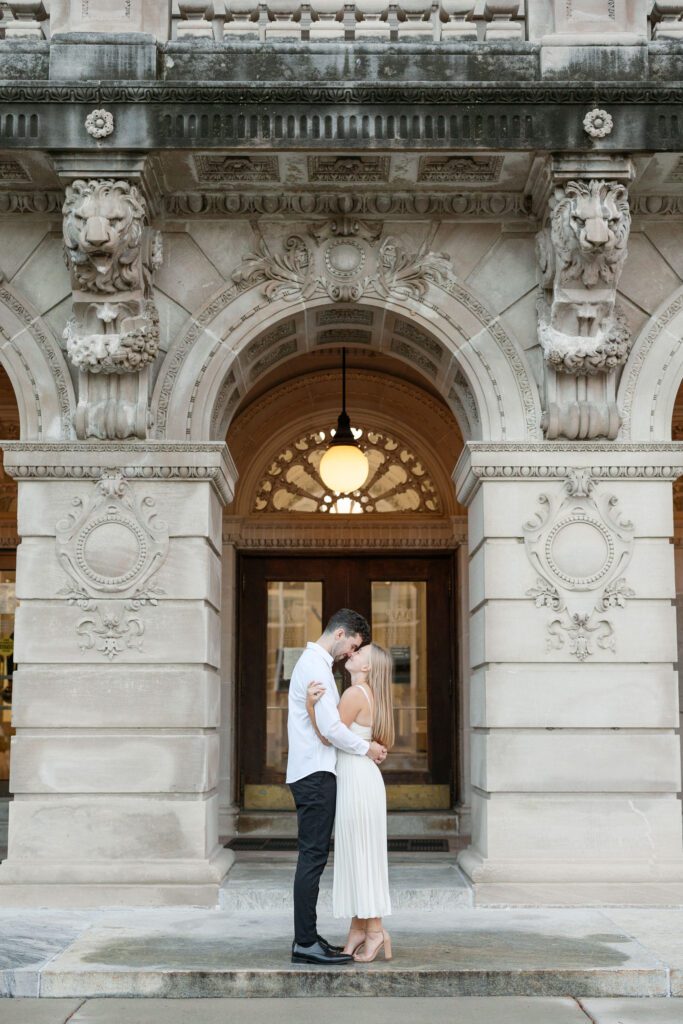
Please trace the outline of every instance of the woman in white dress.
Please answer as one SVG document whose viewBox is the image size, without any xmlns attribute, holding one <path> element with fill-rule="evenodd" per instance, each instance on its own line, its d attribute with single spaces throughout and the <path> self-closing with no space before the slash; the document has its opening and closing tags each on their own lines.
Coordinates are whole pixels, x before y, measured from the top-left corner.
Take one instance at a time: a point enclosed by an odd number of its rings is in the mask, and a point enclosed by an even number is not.
<svg viewBox="0 0 683 1024">
<path fill-rule="evenodd" d="M 387 961 L 392 955 L 390 937 L 383 927 L 382 918 L 391 913 L 388 877 L 386 798 L 383 778 L 377 765 L 369 759 L 337 751 L 337 792 L 333 892 L 333 912 L 335 917 L 352 917 L 345 952 L 352 953 L 358 962 L 371 962 L 382 950 Z M 392 695 L 392 657 L 383 647 L 372 643 L 362 647 L 347 659 L 346 665 L 352 684 L 342 695 L 338 709 L 342 721 L 350 729 L 369 741 L 373 739 L 390 749 L 394 742 Z M 315 726 L 314 705 L 325 690 L 319 684 L 313 682 L 308 689 L 308 709 Z"/>
</svg>

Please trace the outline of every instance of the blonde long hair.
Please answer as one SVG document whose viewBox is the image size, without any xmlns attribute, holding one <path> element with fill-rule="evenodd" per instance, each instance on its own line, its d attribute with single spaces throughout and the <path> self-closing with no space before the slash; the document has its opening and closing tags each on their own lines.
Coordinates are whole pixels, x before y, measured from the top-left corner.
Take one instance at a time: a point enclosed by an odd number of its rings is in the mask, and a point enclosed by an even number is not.
<svg viewBox="0 0 683 1024">
<path fill-rule="evenodd" d="M 389 749 L 394 746 L 395 738 L 392 692 L 393 670 L 393 660 L 390 653 L 382 647 L 374 643 L 369 644 L 369 666 L 368 681 L 373 697 L 373 715 L 372 727 L 374 739 Z"/>
</svg>

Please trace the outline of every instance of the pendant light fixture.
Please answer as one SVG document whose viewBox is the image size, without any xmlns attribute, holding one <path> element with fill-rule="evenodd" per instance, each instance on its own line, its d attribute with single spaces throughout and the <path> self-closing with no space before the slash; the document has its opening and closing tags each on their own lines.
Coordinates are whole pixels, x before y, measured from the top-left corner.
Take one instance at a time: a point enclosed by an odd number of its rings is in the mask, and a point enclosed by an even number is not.
<svg viewBox="0 0 683 1024">
<path fill-rule="evenodd" d="M 339 416 L 336 432 L 320 461 L 319 470 L 320 476 L 325 485 L 336 494 L 349 494 L 361 488 L 368 477 L 369 469 L 368 459 L 359 447 L 353 435 L 349 417 L 346 411 L 346 363 L 345 348 L 342 352 L 342 410 Z"/>
</svg>

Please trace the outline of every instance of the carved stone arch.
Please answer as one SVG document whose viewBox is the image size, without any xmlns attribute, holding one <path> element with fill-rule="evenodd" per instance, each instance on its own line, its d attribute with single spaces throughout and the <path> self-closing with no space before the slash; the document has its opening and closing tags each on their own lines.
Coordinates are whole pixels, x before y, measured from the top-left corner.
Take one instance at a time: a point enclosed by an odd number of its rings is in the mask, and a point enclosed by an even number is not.
<svg viewBox="0 0 683 1024">
<path fill-rule="evenodd" d="M 0 285 L 0 360 L 12 383 L 19 411 L 21 440 L 63 440 L 73 438 L 73 417 L 75 409 L 75 397 L 73 385 L 63 354 L 50 328 L 22 295 L 4 282 Z"/>
<path fill-rule="evenodd" d="M 381 318 L 397 317 L 417 330 L 423 339 L 399 338 L 386 352 L 409 363 L 437 388 L 451 409 L 466 440 L 523 440 L 540 437 L 540 399 L 525 353 L 478 297 L 452 278 L 441 285 L 431 284 L 424 300 L 366 297 L 344 307 L 348 310 L 376 310 Z M 267 363 L 262 372 L 306 350 L 297 343 L 296 332 L 280 333 L 284 324 L 332 306 L 329 297 L 269 300 L 259 284 L 253 287 L 227 286 L 187 323 L 161 366 L 152 402 L 156 439 L 194 440 L 222 439 L 238 404 L 258 378 L 258 358 L 247 368 L 243 354 L 258 349 L 259 339 L 273 335 L 272 352 L 279 357 Z M 443 354 L 440 365 L 432 369 L 429 348 L 436 345 Z"/>
<path fill-rule="evenodd" d="M 666 299 L 644 326 L 634 343 L 620 381 L 617 400 L 622 417 L 622 427 L 618 440 L 636 442 L 662 442 L 671 440 L 672 419 L 676 395 L 683 376 L 683 285 Z"/>
</svg>

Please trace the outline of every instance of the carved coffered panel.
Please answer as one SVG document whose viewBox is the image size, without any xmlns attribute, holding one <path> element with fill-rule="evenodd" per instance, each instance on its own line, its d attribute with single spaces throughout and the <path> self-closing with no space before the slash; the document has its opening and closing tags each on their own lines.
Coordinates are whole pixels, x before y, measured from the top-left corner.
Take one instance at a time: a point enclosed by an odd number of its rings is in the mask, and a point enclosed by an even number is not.
<svg viewBox="0 0 683 1024">
<path fill-rule="evenodd" d="M 264 373 L 281 361 L 287 358 L 296 352 L 298 347 L 296 336 L 292 339 L 269 349 L 250 369 L 250 380 L 253 382 Z"/>
<path fill-rule="evenodd" d="M 494 183 L 499 181 L 503 165 L 503 156 L 475 156 L 459 155 L 457 156 L 427 156 L 420 158 L 418 177 L 419 182 L 439 183 L 444 182 L 455 182 Z"/>
<path fill-rule="evenodd" d="M 412 346 L 399 339 L 393 338 L 390 344 L 390 351 L 410 362 L 433 379 L 437 378 L 439 371 L 438 366 L 430 359 Z"/>
<path fill-rule="evenodd" d="M 562 650 L 567 643 L 570 654 L 582 661 L 595 653 L 595 647 L 613 652 L 616 648 L 613 624 L 607 614 L 613 608 L 623 607 L 628 599 L 635 596 L 623 575 L 632 557 L 634 542 L 634 526 L 619 510 L 617 498 L 603 491 L 589 469 L 569 469 L 565 483 L 553 493 L 540 495 L 539 502 L 541 507 L 523 527 L 527 557 L 538 575 L 536 585 L 527 592 L 538 608 L 547 608 L 553 613 L 546 625 L 548 650 Z"/>
<path fill-rule="evenodd" d="M 285 338 L 290 336 L 295 333 L 297 328 L 296 321 L 292 319 L 282 322 L 249 345 L 246 351 L 247 357 L 249 361 L 254 360 L 265 352 L 268 348 Z"/>
<path fill-rule="evenodd" d="M 439 364 L 442 361 L 444 350 L 443 346 L 435 339 L 427 335 L 421 331 L 413 324 L 397 317 L 394 322 L 393 330 L 394 334 L 409 341 L 420 348 Z"/>
<path fill-rule="evenodd" d="M 359 440 L 370 465 L 369 476 L 363 488 L 347 498 L 330 493 L 319 474 L 320 461 L 328 447 L 329 432 L 321 431 L 309 432 L 285 447 L 270 464 L 258 484 L 252 507 L 253 512 L 274 513 L 290 512 L 305 513 L 429 513 L 440 514 L 443 510 L 437 489 L 423 462 L 410 445 L 383 431 L 368 429 Z"/>
<path fill-rule="evenodd" d="M 683 183 L 683 157 L 678 157 L 673 167 L 669 172 L 664 180 L 668 184 L 679 184 Z"/>
<path fill-rule="evenodd" d="M 27 170 L 18 160 L 7 157 L 0 157 L 0 181 L 7 182 L 27 182 L 31 181 L 31 177 Z"/>
<path fill-rule="evenodd" d="M 261 237 L 257 250 L 244 257 L 240 266 L 233 274 L 233 280 L 239 288 L 262 282 L 265 297 L 271 301 L 297 301 L 310 298 L 317 294 L 327 294 L 334 302 L 355 302 L 365 295 L 419 300 L 424 298 L 431 282 L 442 283 L 450 272 L 450 258 L 447 254 L 430 252 L 425 244 L 416 252 L 408 251 L 397 239 L 389 235 L 380 242 L 382 223 L 370 223 L 351 217 L 344 216 L 337 219 L 310 225 L 305 233 L 286 236 L 277 246 Z"/>
<path fill-rule="evenodd" d="M 128 648 L 141 650 L 145 626 L 140 611 L 143 607 L 156 605 L 161 591 L 153 586 L 152 580 L 166 558 L 169 546 L 168 526 L 158 517 L 153 499 L 138 497 L 129 483 L 118 473 L 110 474 L 105 472 L 95 484 L 95 495 L 86 506 L 84 499 L 74 499 L 72 512 L 56 524 L 56 549 L 58 559 L 70 582 L 61 592 L 68 602 L 87 613 L 76 624 L 75 629 L 82 652 L 94 649 L 111 660 Z"/>
<path fill-rule="evenodd" d="M 334 324 L 373 326 L 374 314 L 372 310 L 359 308 L 353 309 L 346 308 L 338 309 L 333 308 L 321 310 L 316 313 L 316 322 L 318 326 L 324 326 Z"/>
<path fill-rule="evenodd" d="M 228 184 L 276 182 L 280 180 L 278 157 L 252 156 L 229 156 L 209 154 L 198 154 L 193 157 L 196 176 L 199 184 Z"/>
<path fill-rule="evenodd" d="M 336 329 L 332 328 L 321 331 L 316 338 L 316 345 L 322 345 L 331 344 L 344 346 L 349 345 L 362 345 L 371 346 L 373 341 L 373 336 L 370 331 L 362 330 L 354 330 L 342 328 Z"/>
<path fill-rule="evenodd" d="M 359 183 L 386 182 L 389 177 L 390 157 L 380 156 L 331 156 L 312 156 L 308 158 L 308 177 L 310 182 L 349 183 Z"/>
</svg>

